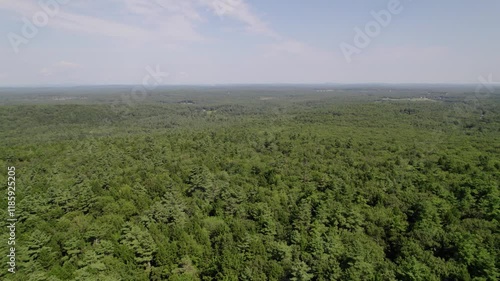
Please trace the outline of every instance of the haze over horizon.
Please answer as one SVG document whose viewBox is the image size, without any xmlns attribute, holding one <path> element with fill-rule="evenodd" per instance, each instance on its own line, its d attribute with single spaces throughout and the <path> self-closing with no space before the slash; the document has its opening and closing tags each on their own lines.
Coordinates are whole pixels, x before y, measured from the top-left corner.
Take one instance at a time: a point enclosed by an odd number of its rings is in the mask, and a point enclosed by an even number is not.
<svg viewBox="0 0 500 281">
<path fill-rule="evenodd" d="M 61 85 L 132 85 L 142 83 L 151 71 L 161 74 L 161 84 L 261 84 L 278 83 L 301 84 L 330 83 L 478 83 L 479 77 L 492 77 L 493 82 L 500 80 L 500 40 L 498 36 L 500 1 L 437 1 L 385 0 L 362 1 L 318 0 L 309 1 L 179 0 L 147 0 L 67 1 L 57 0 L 35 1 L 0 0 L 0 86 Z M 366 33 L 366 26 L 376 21 L 374 14 L 386 16 L 388 10 L 391 18 L 379 23 L 379 30 L 362 46 L 355 43 L 356 27 Z M 43 17 L 44 12 L 48 21 L 25 37 L 26 26 Z M 357 52 L 347 59 L 342 44 L 356 48 Z M 57 2 L 57 9 L 44 9 L 40 3 Z M 396 4 L 398 13 L 392 13 L 388 7 Z"/>
</svg>

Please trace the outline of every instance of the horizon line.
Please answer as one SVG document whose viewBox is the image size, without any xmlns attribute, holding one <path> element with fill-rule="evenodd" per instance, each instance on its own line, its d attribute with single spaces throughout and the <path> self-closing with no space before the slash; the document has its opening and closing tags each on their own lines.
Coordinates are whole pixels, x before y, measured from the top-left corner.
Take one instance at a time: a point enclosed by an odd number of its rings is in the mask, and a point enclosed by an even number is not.
<svg viewBox="0 0 500 281">
<path fill-rule="evenodd" d="M 333 85 L 337 86 L 342 85 L 457 85 L 455 86 L 461 85 L 465 86 L 468 85 L 477 85 L 481 84 L 479 81 L 475 83 L 471 82 L 333 82 L 311 83 L 275 82 L 277 83 L 203 83 L 181 84 L 159 84 L 154 87 L 197 87 L 234 86 L 282 86 L 280 85 L 289 86 L 318 86 Z M 89 87 L 128 87 L 143 86 L 140 84 L 127 84 L 112 83 L 108 84 L 36 84 L 14 85 L 0 85 L 0 89 L 5 88 L 66 88 Z M 500 82 L 492 82 L 488 85 L 500 85 Z"/>
</svg>

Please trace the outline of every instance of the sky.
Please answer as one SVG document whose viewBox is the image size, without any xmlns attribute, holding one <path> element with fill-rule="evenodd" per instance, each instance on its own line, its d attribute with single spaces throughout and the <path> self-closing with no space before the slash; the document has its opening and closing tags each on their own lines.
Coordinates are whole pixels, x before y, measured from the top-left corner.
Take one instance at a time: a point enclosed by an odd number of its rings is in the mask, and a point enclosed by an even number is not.
<svg viewBox="0 0 500 281">
<path fill-rule="evenodd" d="M 487 78 L 493 82 L 500 81 L 500 1 L 494 0 L 248 0 L 0 0 L 0 86 L 155 84 L 218 84 L 311 83 L 477 83 Z"/>
</svg>

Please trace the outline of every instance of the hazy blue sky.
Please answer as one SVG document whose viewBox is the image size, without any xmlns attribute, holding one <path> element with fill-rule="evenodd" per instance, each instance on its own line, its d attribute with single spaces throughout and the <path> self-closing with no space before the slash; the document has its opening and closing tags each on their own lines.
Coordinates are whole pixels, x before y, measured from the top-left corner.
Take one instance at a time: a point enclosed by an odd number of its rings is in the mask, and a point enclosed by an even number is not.
<svg viewBox="0 0 500 281">
<path fill-rule="evenodd" d="M 392 0 L 141 0 L 10 0 L 0 0 L 0 85 L 81 84 L 140 84 L 148 74 L 146 67 L 157 68 L 170 74 L 161 81 L 165 84 L 264 83 L 308 83 L 407 82 L 476 83 L 479 76 L 493 75 L 494 81 L 500 81 L 500 0 L 401 0 L 397 9 L 387 9 Z M 382 10 L 391 15 L 391 22 L 381 22 L 379 33 L 375 28 L 368 44 L 360 45 L 355 43 L 356 27 L 364 30 L 366 25 L 374 21 L 373 13 Z M 344 43 L 358 49 L 348 62 L 340 46 Z M 46 8 L 41 3 L 59 3 L 56 8 Z M 32 32 L 27 26 L 38 23 L 37 32 Z"/>
</svg>

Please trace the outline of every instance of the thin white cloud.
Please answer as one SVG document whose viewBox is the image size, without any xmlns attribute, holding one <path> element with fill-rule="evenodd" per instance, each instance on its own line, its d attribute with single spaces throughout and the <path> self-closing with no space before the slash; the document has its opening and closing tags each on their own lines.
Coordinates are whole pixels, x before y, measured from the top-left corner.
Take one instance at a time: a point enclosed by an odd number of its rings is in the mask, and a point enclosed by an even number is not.
<svg viewBox="0 0 500 281">
<path fill-rule="evenodd" d="M 51 76 L 53 73 L 51 69 L 46 67 L 44 69 L 43 67 L 40 71 L 40 75 L 41 74 L 44 76 Z"/>
<path fill-rule="evenodd" d="M 82 65 L 80 65 L 76 63 L 71 62 L 62 60 L 55 64 L 55 66 L 62 68 L 77 68 L 81 66 Z"/>
<path fill-rule="evenodd" d="M 221 17 L 232 19 L 243 24 L 248 32 L 269 37 L 275 40 L 281 40 L 284 45 L 288 40 L 274 30 L 252 10 L 251 6 L 244 0 L 110 0 L 95 2 L 70 2 L 66 5 L 60 5 L 59 10 L 56 15 L 50 17 L 48 26 L 72 32 L 81 32 L 105 36 L 141 40 L 160 40 L 170 44 L 181 41 L 200 41 L 206 39 L 197 30 L 198 24 L 205 22 L 198 10 L 202 8 L 207 9 Z M 0 0 L 0 10 L 14 11 L 29 19 L 37 12 L 43 10 L 37 1 Z M 123 20 L 118 21 L 96 16 L 85 15 L 82 11 L 97 11 L 105 6 L 115 5 L 117 10 L 121 10 Z"/>
<path fill-rule="evenodd" d="M 28 12 L 32 13 L 38 10 L 41 10 L 41 8 L 33 3 L 34 2 L 26 1 L 6 0 L 0 0 L 0 10 L 10 10 L 19 12 L 23 14 L 24 15 L 28 13 Z"/>
<path fill-rule="evenodd" d="M 83 32 L 92 34 L 96 34 L 115 37 L 135 38 L 137 39 L 144 38 L 151 35 L 150 32 L 143 29 L 132 26 L 111 21 L 88 16 L 79 15 L 72 13 L 61 12 L 58 17 L 53 19 L 52 25 L 66 30 Z"/>
<path fill-rule="evenodd" d="M 255 10 L 248 1 L 238 0 L 104 0 L 100 1 L 70 1 L 68 5 L 61 6 L 57 15 L 51 17 L 47 27 L 66 32 L 59 35 L 83 33 L 102 37 L 89 40 L 89 44 L 113 39 L 120 51 L 106 48 L 110 45 L 85 49 L 83 53 L 79 50 L 67 50 L 60 46 L 66 52 L 74 52 L 85 55 L 91 53 L 91 60 L 98 56 L 100 60 L 90 61 L 84 68 L 69 61 L 60 61 L 53 64 L 45 62 L 34 67 L 32 72 L 33 78 L 51 82 L 85 79 L 89 81 L 101 81 L 105 79 L 93 69 L 108 73 L 113 81 L 128 81 L 127 79 L 136 75 L 136 66 L 149 61 L 163 60 L 167 63 L 177 62 L 189 75 L 180 75 L 176 78 L 181 82 L 209 81 L 213 71 L 208 69 L 219 62 L 210 61 L 205 64 L 200 63 L 200 59 L 206 59 L 205 55 L 201 54 L 189 64 L 190 59 L 194 55 L 181 43 L 203 41 L 208 39 L 201 33 L 208 20 L 214 20 L 206 14 L 212 13 L 224 19 L 223 25 L 241 30 L 242 26 L 247 31 L 265 38 L 269 43 L 256 50 L 259 55 L 254 59 L 272 62 L 277 65 L 283 64 L 294 65 L 291 61 L 299 60 L 295 65 L 303 64 L 308 58 L 323 62 L 326 55 L 305 43 L 282 35 L 271 27 Z M 37 0 L 0 0 L 0 10 L 12 11 L 19 22 L 19 32 L 22 26 L 21 19 L 22 15 L 30 20 L 34 13 L 41 10 Z M 23 53 L 23 57 L 28 57 L 33 52 L 47 52 L 33 48 Z M 208 65 L 207 71 L 200 74 L 199 68 Z M 253 72 L 254 62 L 248 62 L 248 68 Z M 81 57 L 67 57 L 68 60 L 81 60 Z M 223 77 L 224 81 L 235 81 L 238 79 Z M 122 58 L 131 53 L 130 60 L 122 60 Z M 52 58 L 61 56 L 54 51 Z M 129 39 L 121 46 L 122 39 Z M 257 64 L 255 69 L 261 66 Z"/>
<path fill-rule="evenodd" d="M 133 15 L 140 17 L 142 22 L 147 28 L 155 33 L 153 37 L 167 39 L 174 41 L 199 41 L 205 38 L 196 30 L 197 24 L 203 20 L 192 3 L 192 0 L 130 0 L 111 0 L 116 3 L 120 3 L 124 14 L 128 16 Z"/>
<path fill-rule="evenodd" d="M 325 56 L 325 53 L 314 48 L 303 42 L 280 35 L 277 31 L 274 30 L 252 10 L 251 6 L 244 0 L 197 0 L 203 5 L 209 7 L 212 11 L 214 13 L 221 17 L 226 17 L 231 18 L 244 24 L 247 31 L 269 37 L 276 42 L 264 46 L 268 56 L 279 54 L 288 54 L 308 56 L 316 56 L 322 52 L 321 56 Z M 326 54 L 328 56 L 331 54 Z"/>
<path fill-rule="evenodd" d="M 47 67 L 42 68 L 39 73 L 43 75 L 44 76 L 51 76 L 54 74 L 58 74 L 63 73 L 80 68 L 81 66 L 82 65 L 73 62 L 62 60 L 60 61 L 55 63 Z"/>
<path fill-rule="evenodd" d="M 271 51 L 276 52 L 281 52 L 293 54 L 300 54 L 305 52 L 308 51 L 309 47 L 305 44 L 301 42 L 293 40 L 283 40 L 276 43 L 271 44 L 267 46 Z"/>
<path fill-rule="evenodd" d="M 249 4 L 248 4 L 243 0 L 199 0 L 200 3 L 210 8 L 212 11 L 214 13 L 221 17 L 225 17 L 232 18 L 241 22 L 245 24 L 247 30 L 251 32 L 268 36 L 278 39 L 281 37 L 273 30 L 259 17 L 253 12 Z"/>
<path fill-rule="evenodd" d="M 145 31 L 136 27 L 90 16 L 81 15 L 74 13 L 64 11 L 65 6 L 59 6 L 59 11 L 54 15 L 49 17 L 47 27 L 53 27 L 71 31 L 83 32 L 110 36 L 127 37 L 138 37 L 144 35 Z M 16 12 L 31 21 L 33 16 L 36 12 L 41 12 L 45 11 L 36 2 L 28 1 L 3 0 L 0 5 L 0 10 L 6 10 Z"/>
<path fill-rule="evenodd" d="M 201 19 L 196 11 L 189 6 L 179 1 L 171 0 L 158 0 L 154 1 L 138 0 L 129 0 L 119 1 L 113 0 L 109 2 L 117 3 L 123 7 L 124 14 L 128 15 L 122 18 L 128 19 L 132 16 L 137 16 L 141 19 L 131 23 L 119 22 L 105 18 L 90 16 L 79 13 L 67 11 L 67 7 L 61 5 L 59 11 L 55 15 L 50 17 L 47 26 L 73 32 L 81 32 L 112 37 L 118 37 L 130 39 L 145 40 L 153 40 L 160 39 L 164 41 L 195 41 L 202 40 L 204 37 L 195 31 L 194 21 Z M 30 20 L 35 13 L 43 10 L 36 2 L 32 1 L 0 0 L 0 10 L 6 10 L 15 12 Z M 170 5 L 166 8 L 165 2 L 176 3 L 179 5 Z M 98 6 L 98 4 L 86 2 L 88 6 Z M 85 5 L 79 2 L 78 5 Z"/>
<path fill-rule="evenodd" d="M 181 1 L 179 0 L 114 0 L 113 1 L 124 3 L 127 11 L 140 15 L 151 16 L 162 16 L 165 12 L 174 15 L 180 15 L 190 20 L 201 20 L 201 17 L 193 5 L 192 1 L 188 0 Z"/>
</svg>

